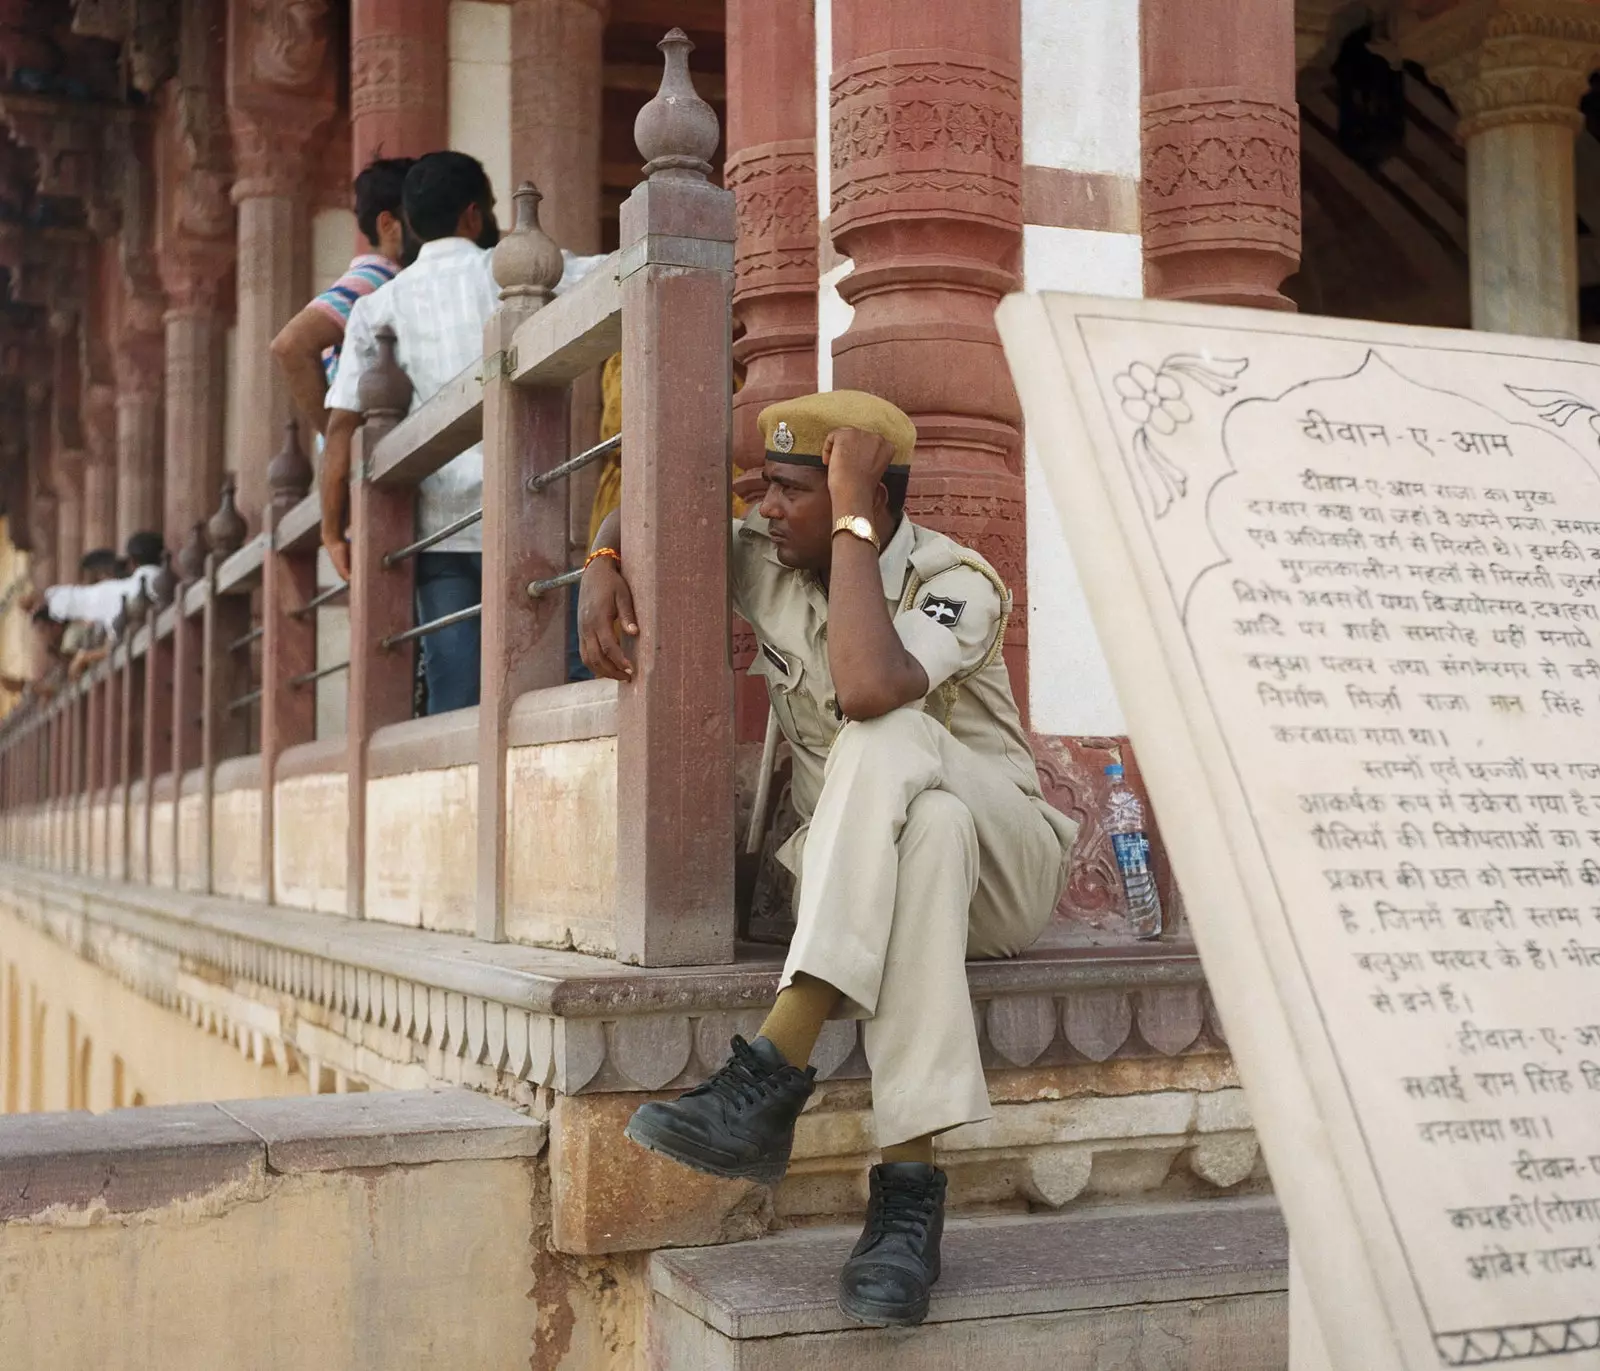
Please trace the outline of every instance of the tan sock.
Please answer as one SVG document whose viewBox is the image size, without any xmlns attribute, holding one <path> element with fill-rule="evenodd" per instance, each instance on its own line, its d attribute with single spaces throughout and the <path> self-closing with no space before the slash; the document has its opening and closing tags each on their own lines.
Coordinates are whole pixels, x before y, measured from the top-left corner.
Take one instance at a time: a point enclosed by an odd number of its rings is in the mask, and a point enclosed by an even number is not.
<svg viewBox="0 0 1600 1371">
<path fill-rule="evenodd" d="M 841 993 L 828 983 L 799 972 L 791 984 L 779 993 L 773 1009 L 761 1027 L 758 1035 L 768 1039 L 779 1051 L 787 1062 L 802 1069 L 806 1067 L 826 1020 L 841 999 Z"/>
<path fill-rule="evenodd" d="M 926 1134 L 902 1143 L 881 1149 L 881 1159 L 883 1164 L 918 1163 L 929 1166 L 934 1165 L 934 1134 Z"/>
</svg>

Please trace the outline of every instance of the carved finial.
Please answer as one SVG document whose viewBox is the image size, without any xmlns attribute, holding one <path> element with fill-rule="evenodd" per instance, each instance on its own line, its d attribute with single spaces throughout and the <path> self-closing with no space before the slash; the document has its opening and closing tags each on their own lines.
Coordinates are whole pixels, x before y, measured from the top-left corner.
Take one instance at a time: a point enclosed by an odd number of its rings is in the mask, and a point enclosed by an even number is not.
<svg viewBox="0 0 1600 1371">
<path fill-rule="evenodd" d="M 267 482 L 270 493 L 269 504 L 275 519 L 295 507 L 309 491 L 314 475 L 312 466 L 300 444 L 297 422 L 292 418 L 286 421 L 283 444 L 271 460 L 267 470 Z"/>
<path fill-rule="evenodd" d="M 201 579 L 205 574 L 206 559 L 209 548 L 205 521 L 196 521 L 178 556 L 178 571 L 181 582 L 187 586 Z"/>
<path fill-rule="evenodd" d="M 501 287 L 500 301 L 545 304 L 551 299 L 563 273 L 563 258 L 558 247 L 539 224 L 538 205 L 543 197 L 532 181 L 523 181 L 514 193 L 514 228 L 496 245 L 492 260 L 494 278 Z"/>
<path fill-rule="evenodd" d="M 688 69 L 688 56 L 695 46 L 681 28 L 673 28 L 657 46 L 665 54 L 665 67 L 659 91 L 640 111 L 635 120 L 634 135 L 637 148 L 646 159 L 645 174 L 649 177 L 703 180 L 711 173 L 710 160 L 720 142 L 720 130 L 714 110 L 697 94 Z"/>
<path fill-rule="evenodd" d="M 235 503 L 236 479 L 233 473 L 229 471 L 223 482 L 219 507 L 208 523 L 209 544 L 221 559 L 228 557 L 242 546 L 247 531 L 245 522 Z"/>
<path fill-rule="evenodd" d="M 111 623 L 112 636 L 120 642 L 130 623 L 128 610 L 129 602 L 125 600 L 122 607 L 118 610 Z"/>
<path fill-rule="evenodd" d="M 358 399 L 362 410 L 369 420 L 373 418 L 387 418 L 397 421 L 405 416 L 409 410 L 413 389 L 411 381 L 399 365 L 395 355 L 396 337 L 391 327 L 384 325 L 376 329 L 374 337 L 378 351 L 377 362 L 362 375 L 358 388 Z"/>
<path fill-rule="evenodd" d="M 173 567 L 170 551 L 163 550 L 160 568 L 156 575 L 150 580 L 148 588 L 151 600 L 157 609 L 163 609 L 172 602 L 178 583 Z"/>
</svg>

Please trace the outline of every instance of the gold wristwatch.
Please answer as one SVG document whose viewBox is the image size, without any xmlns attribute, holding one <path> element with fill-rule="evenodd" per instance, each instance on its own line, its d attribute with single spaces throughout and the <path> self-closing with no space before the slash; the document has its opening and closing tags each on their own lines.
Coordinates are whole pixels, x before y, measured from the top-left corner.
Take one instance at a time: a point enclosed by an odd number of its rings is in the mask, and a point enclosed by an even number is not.
<svg viewBox="0 0 1600 1371">
<path fill-rule="evenodd" d="M 881 544 L 870 519 L 863 516 L 840 516 L 834 523 L 832 529 L 833 536 L 845 532 L 869 543 L 881 554 Z"/>
</svg>

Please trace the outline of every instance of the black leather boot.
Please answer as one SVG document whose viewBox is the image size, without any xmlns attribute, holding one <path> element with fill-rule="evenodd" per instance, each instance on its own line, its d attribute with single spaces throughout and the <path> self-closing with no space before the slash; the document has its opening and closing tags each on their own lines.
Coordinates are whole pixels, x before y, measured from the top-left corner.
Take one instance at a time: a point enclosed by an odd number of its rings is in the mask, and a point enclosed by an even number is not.
<svg viewBox="0 0 1600 1371">
<path fill-rule="evenodd" d="M 759 1036 L 752 1044 L 735 1035 L 730 1060 L 708 1080 L 671 1102 L 647 1102 L 636 1111 L 624 1134 L 639 1145 L 697 1171 L 724 1178 L 749 1180 L 770 1186 L 781 1180 L 790 1159 L 795 1123 L 814 1087 L 815 1068 L 801 1070 L 788 1064 L 773 1044 Z"/>
<path fill-rule="evenodd" d="M 914 1325 L 922 1323 L 928 1311 L 930 1289 L 941 1273 L 940 1252 L 947 1180 L 944 1172 L 919 1162 L 877 1165 L 870 1174 L 871 1196 L 863 1234 L 841 1271 L 839 1307 L 846 1316 L 868 1325 Z"/>
</svg>

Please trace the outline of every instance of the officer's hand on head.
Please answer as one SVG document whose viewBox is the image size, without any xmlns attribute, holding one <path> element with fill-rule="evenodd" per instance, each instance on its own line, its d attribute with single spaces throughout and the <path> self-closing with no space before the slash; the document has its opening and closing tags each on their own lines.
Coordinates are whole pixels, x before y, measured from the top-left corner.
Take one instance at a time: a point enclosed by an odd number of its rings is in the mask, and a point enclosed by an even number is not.
<svg viewBox="0 0 1600 1371">
<path fill-rule="evenodd" d="M 894 457 L 894 445 L 878 433 L 852 428 L 841 428 L 829 433 L 823 444 L 822 460 L 827 469 L 828 488 L 838 510 L 841 500 L 851 507 L 844 512 L 865 514 L 870 512 L 870 502 Z M 868 503 L 866 508 L 854 508 L 864 498 Z"/>
<path fill-rule="evenodd" d="M 610 557 L 597 557 L 587 568 L 580 582 L 578 613 L 580 652 L 583 662 L 598 678 L 628 681 L 634 677 L 634 669 L 624 650 L 618 629 L 629 636 L 637 636 L 638 628 L 630 588 L 618 565 Z"/>
</svg>

